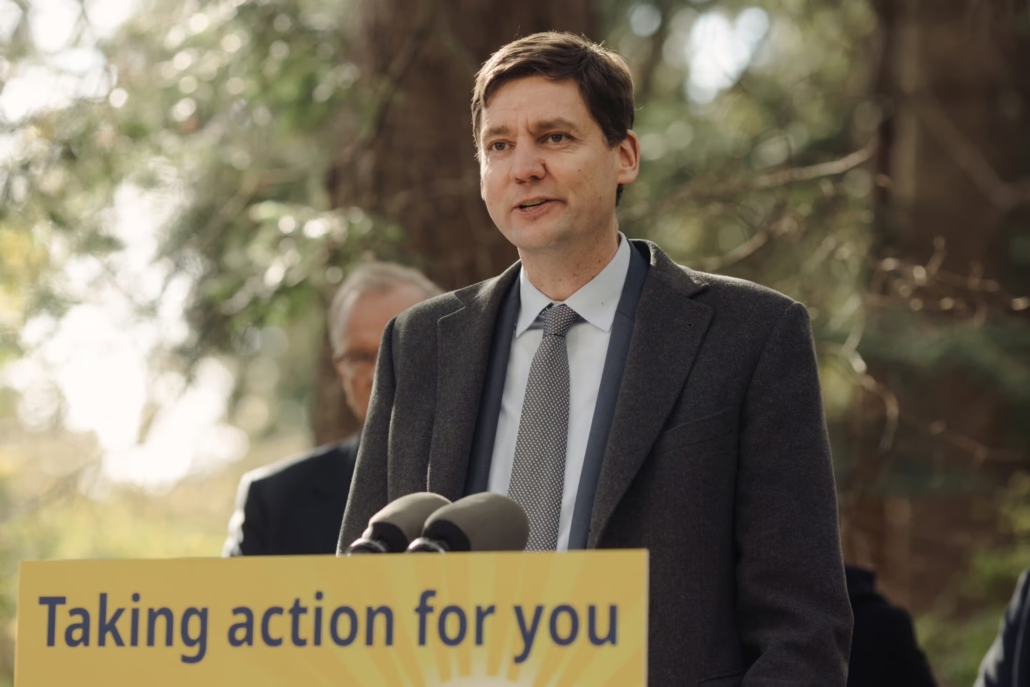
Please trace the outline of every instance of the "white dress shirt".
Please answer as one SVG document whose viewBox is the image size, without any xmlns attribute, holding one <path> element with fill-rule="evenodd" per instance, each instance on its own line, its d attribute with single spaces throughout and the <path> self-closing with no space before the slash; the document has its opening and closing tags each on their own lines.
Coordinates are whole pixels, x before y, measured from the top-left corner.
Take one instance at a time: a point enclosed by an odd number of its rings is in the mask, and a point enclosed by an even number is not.
<svg viewBox="0 0 1030 687">
<path fill-rule="evenodd" d="M 573 514 L 589 435 L 613 323 L 630 264 L 630 246 L 620 231 L 618 250 L 605 269 L 563 302 L 583 318 L 566 335 L 570 377 L 570 407 L 564 485 L 557 543 L 557 550 L 567 550 Z M 488 490 L 507 495 L 513 467 L 516 444 L 531 364 L 543 337 L 543 320 L 538 316 L 548 306 L 555 302 L 534 287 L 522 269 L 519 276 L 520 306 L 509 358 L 490 469 Z"/>
</svg>

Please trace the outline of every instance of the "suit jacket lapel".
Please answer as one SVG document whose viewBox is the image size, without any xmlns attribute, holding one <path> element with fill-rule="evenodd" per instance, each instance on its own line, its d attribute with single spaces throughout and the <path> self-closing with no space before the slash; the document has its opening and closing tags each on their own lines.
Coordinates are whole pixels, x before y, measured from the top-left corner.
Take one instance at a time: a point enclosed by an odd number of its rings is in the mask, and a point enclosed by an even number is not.
<svg viewBox="0 0 1030 687">
<path fill-rule="evenodd" d="M 427 479 L 427 489 L 453 500 L 463 496 L 470 452 L 475 431 L 496 317 L 507 289 L 519 273 L 520 263 L 516 263 L 502 274 L 479 287 L 454 292 L 465 306 L 439 319 L 437 330 L 438 361 L 437 372 L 437 397 Z"/>
<path fill-rule="evenodd" d="M 639 301 L 632 339 L 595 497 L 587 546 L 594 549 L 616 507 L 644 462 L 681 394 L 695 357 L 709 325 L 713 312 L 709 307 L 690 300 L 691 296 L 703 290 L 706 286 L 702 276 L 676 265 L 654 244 L 649 243 L 651 264 Z"/>
<path fill-rule="evenodd" d="M 500 412 L 515 328 L 520 306 L 520 293 L 518 281 L 513 279 L 498 310 L 495 320 L 486 373 L 484 380 L 476 425 L 463 494 L 467 495 L 487 491 Z"/>
</svg>

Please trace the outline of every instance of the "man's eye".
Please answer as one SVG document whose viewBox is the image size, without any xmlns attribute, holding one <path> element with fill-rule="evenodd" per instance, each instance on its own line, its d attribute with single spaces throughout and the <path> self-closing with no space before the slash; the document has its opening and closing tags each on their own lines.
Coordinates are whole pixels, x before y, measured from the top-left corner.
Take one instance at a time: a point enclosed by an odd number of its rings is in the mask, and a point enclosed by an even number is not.
<svg viewBox="0 0 1030 687">
<path fill-rule="evenodd" d="M 505 142 L 498 141 L 490 144 L 489 149 L 493 151 L 501 151 L 505 150 L 507 145 Z"/>
<path fill-rule="evenodd" d="M 566 134 L 556 133 L 554 134 L 550 134 L 548 137 L 549 142 L 554 143 L 560 143 L 567 139 Z"/>
</svg>

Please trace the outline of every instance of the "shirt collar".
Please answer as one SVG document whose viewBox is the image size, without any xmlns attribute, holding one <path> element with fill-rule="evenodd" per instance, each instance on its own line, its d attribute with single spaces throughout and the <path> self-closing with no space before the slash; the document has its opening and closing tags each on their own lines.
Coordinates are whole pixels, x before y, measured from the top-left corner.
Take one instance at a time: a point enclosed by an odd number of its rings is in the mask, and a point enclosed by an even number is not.
<svg viewBox="0 0 1030 687">
<path fill-rule="evenodd" d="M 605 332 L 610 332 L 627 275 L 630 261 L 630 249 L 627 238 L 619 231 L 619 246 L 615 255 L 605 268 L 564 302 L 587 322 Z M 530 327 L 545 307 L 558 302 L 551 299 L 538 290 L 529 280 L 523 268 L 519 275 L 520 301 L 520 309 L 516 325 L 515 336 L 518 337 Z"/>
</svg>

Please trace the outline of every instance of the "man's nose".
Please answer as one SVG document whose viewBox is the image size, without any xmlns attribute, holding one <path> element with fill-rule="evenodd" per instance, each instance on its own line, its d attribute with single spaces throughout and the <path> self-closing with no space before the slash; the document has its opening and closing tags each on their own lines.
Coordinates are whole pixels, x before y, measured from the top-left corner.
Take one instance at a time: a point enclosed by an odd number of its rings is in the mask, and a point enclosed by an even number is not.
<svg viewBox="0 0 1030 687">
<path fill-rule="evenodd" d="M 514 181 L 525 182 L 542 179 L 546 173 L 543 157 L 535 145 L 531 142 L 520 142 L 515 146 L 511 174 Z"/>
</svg>

